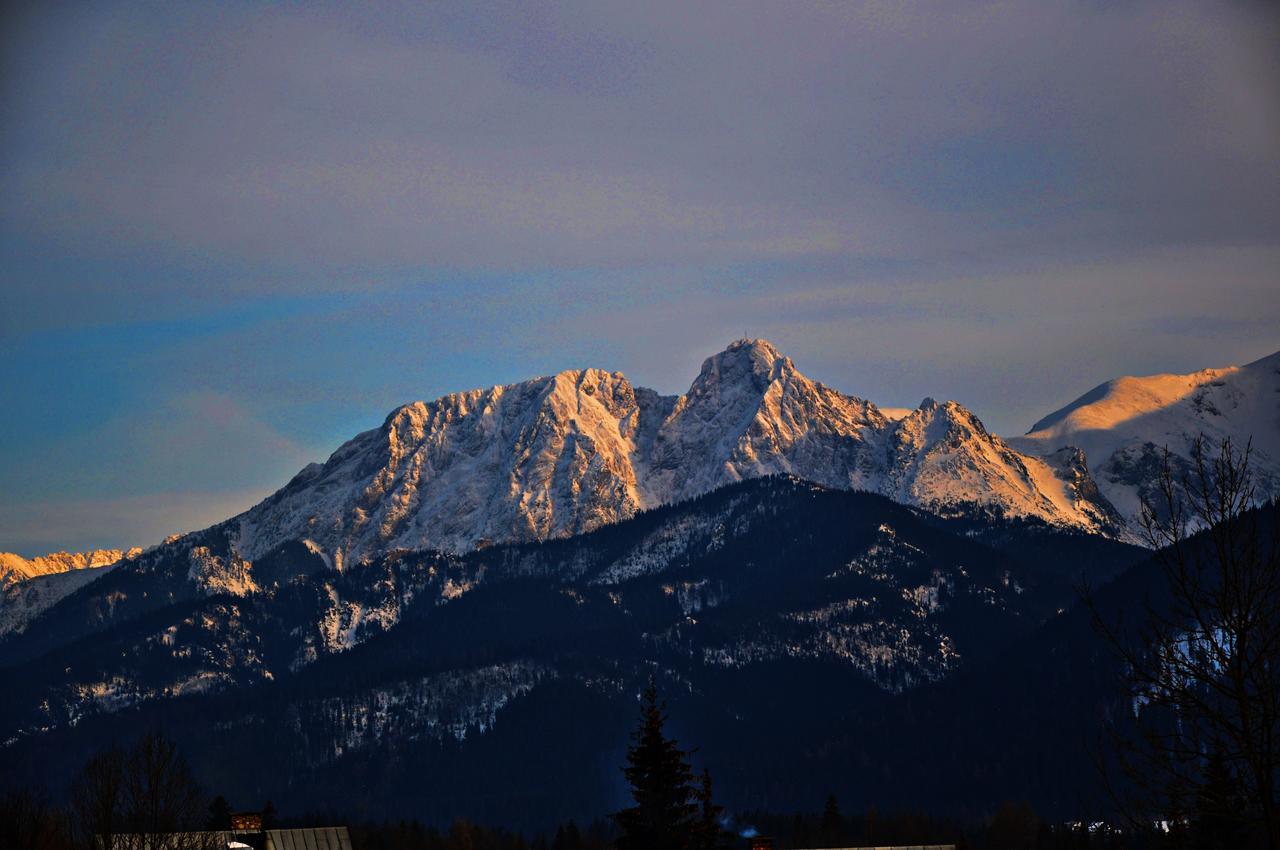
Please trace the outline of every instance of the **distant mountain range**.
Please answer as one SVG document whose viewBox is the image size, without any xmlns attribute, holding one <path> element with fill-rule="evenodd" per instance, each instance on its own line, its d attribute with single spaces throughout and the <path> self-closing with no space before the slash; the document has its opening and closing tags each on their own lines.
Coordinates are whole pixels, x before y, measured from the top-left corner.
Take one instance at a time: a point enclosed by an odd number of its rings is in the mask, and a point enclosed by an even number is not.
<svg viewBox="0 0 1280 850">
<path fill-rule="evenodd" d="M 112 565 L 121 560 L 141 553 L 140 547 L 127 550 L 109 549 L 79 553 L 57 552 L 30 559 L 12 553 L 0 552 L 0 586 L 6 586 L 37 577 Z"/>
<path fill-rule="evenodd" d="M 691 727 L 739 803 L 767 807 L 840 780 L 845 761 L 809 775 L 786 762 L 849 750 L 843 729 L 877 715 L 882 734 L 902 734 L 896 711 L 928 713 L 917 695 L 959 687 L 950 697 L 973 708 L 988 698 L 962 684 L 1070 614 L 1079 579 L 1102 585 L 1146 556 L 1130 543 L 1138 498 L 1151 494 L 1166 444 L 1182 467 L 1195 434 L 1253 442 L 1261 496 L 1280 493 L 1280 353 L 1241 368 L 1111 381 L 1036 424 L 1026 436 L 1003 441 L 960 404 L 927 399 L 913 410 L 886 410 L 808 379 L 765 340 L 740 340 L 706 361 L 687 393 L 675 398 L 632 386 L 622 374 L 590 369 L 406 405 L 240 516 L 147 549 L 28 559 L 0 555 L 0 762 L 0 781 L 60 781 L 93 743 L 158 721 L 172 727 L 225 788 L 301 806 L 358 801 L 372 814 L 442 812 L 447 803 L 509 823 L 533 811 L 579 816 L 616 803 L 598 775 L 557 773 L 549 740 L 520 743 L 522 736 L 578 735 L 579 756 L 614 771 L 637 685 L 654 672 L 690 706 Z M 495 793 L 492 779 L 514 747 L 546 774 Z M 794 788 L 763 784 L 733 741 L 752 740 Z M 329 801 L 315 796 L 333 771 L 356 771 L 365 791 Z M 545 799 L 547 775 L 567 788 L 558 802 Z M 428 764 L 449 779 L 422 779 Z"/>
<path fill-rule="evenodd" d="M 917 409 L 883 408 L 810 380 L 765 340 L 740 340 L 706 361 L 686 395 L 669 397 L 633 385 L 620 373 L 588 369 L 409 404 L 392 412 L 381 426 L 344 443 L 324 464 L 311 464 L 277 493 L 220 527 L 235 541 L 227 557 L 239 567 L 211 566 L 210 582 L 225 581 L 228 570 L 253 585 L 252 561 L 285 541 L 301 541 L 334 568 L 401 548 L 459 552 L 496 543 L 551 539 L 582 533 L 738 480 L 787 473 L 832 488 L 862 489 L 941 514 L 1024 517 L 1135 541 L 1140 500 L 1152 497 L 1166 446 L 1180 472 L 1189 469 L 1190 441 L 1198 434 L 1252 444 L 1260 497 L 1280 495 L 1280 352 L 1243 367 L 1111 380 L 1040 421 L 1024 436 L 1001 440 L 960 404 L 926 399 Z M 43 580 L 16 591 L 17 581 L 72 569 L 103 566 L 138 553 L 113 550 L 33 559 L 0 553 L 0 635 L 25 626 L 36 613 L 81 585 L 88 577 Z"/>
<path fill-rule="evenodd" d="M 15 554 L 0 552 L 0 636 L 24 628 L 29 621 L 57 601 L 100 576 L 122 561 L 140 554 L 142 548 L 97 550 L 80 553 L 57 552 L 29 560 Z"/>
</svg>

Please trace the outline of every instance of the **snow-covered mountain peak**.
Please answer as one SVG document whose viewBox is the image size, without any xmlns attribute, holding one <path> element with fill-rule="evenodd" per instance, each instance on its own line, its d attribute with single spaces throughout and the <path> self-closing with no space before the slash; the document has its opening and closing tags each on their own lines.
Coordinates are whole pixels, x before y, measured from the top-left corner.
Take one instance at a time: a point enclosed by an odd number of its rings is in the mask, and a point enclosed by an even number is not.
<svg viewBox="0 0 1280 850">
<path fill-rule="evenodd" d="M 785 357 L 768 341 L 761 339 L 741 339 L 732 343 L 724 350 L 706 359 L 699 374 L 691 386 L 688 395 L 692 397 L 701 395 L 723 385 L 728 385 L 745 388 L 749 386 L 760 392 L 764 392 L 772 382 L 789 378 L 799 374 L 790 358 Z"/>
<path fill-rule="evenodd" d="M 1189 396 L 1202 386 L 1241 371 L 1239 366 L 1201 370 L 1188 374 L 1161 374 L 1149 376 L 1125 376 L 1105 382 L 1064 407 L 1034 424 L 1028 432 L 1028 436 L 1052 430 L 1060 433 L 1090 430 L 1107 430 L 1122 426 L 1127 422 L 1173 404 Z"/>
<path fill-rule="evenodd" d="M 953 400 L 939 402 L 927 396 L 917 408 L 896 420 L 896 433 L 899 441 L 921 446 L 943 442 L 955 449 L 972 442 L 989 443 L 1000 451 L 1009 451 L 1008 446 L 997 436 L 990 433 L 977 415 L 963 405 Z"/>
<path fill-rule="evenodd" d="M 710 359 L 688 393 L 678 399 L 656 437 L 645 465 L 648 491 L 657 501 L 666 502 L 690 497 L 730 482 L 771 474 L 792 474 L 834 487 L 866 487 L 873 472 L 874 434 L 886 422 L 869 402 L 842 394 L 808 379 L 767 344 L 740 347 Z"/>
<path fill-rule="evenodd" d="M 967 429 L 974 434 L 986 436 L 988 432 L 976 415 L 962 404 L 953 400 L 940 402 L 931 397 L 926 397 L 915 410 L 911 411 L 903 418 L 925 423 L 938 423 L 943 427 Z"/>
<path fill-rule="evenodd" d="M 416 401 L 393 410 L 382 427 L 388 434 L 394 430 L 401 440 L 418 440 L 430 428 L 475 415 L 492 421 L 496 411 L 515 400 L 519 403 L 531 403 L 553 415 L 575 416 L 585 408 L 602 407 L 615 416 L 625 416 L 635 404 L 636 390 L 622 373 L 590 368 L 577 370 L 569 370 L 512 384 L 452 393 L 430 402 Z"/>
<path fill-rule="evenodd" d="M 1246 365 L 1205 369 L 1190 373 L 1123 377 L 1110 380 L 1037 422 L 1026 435 L 1008 441 L 1021 451 L 1048 457 L 1066 446 L 1082 450 L 1100 490 L 1130 522 L 1138 516 L 1141 499 L 1155 497 L 1155 487 L 1165 447 L 1173 454 L 1175 467 L 1188 461 L 1192 441 L 1201 433 L 1214 445 L 1229 436 L 1240 447 L 1251 441 L 1253 449 L 1253 466 L 1262 496 L 1280 494 L 1280 351 Z"/>
<path fill-rule="evenodd" d="M 989 432 L 978 417 L 956 401 L 939 402 L 927 397 L 916 409 L 892 424 L 894 463 L 885 493 L 899 501 L 924 505 L 943 512 L 976 508 L 999 515 L 1036 517 L 1051 523 L 1066 523 L 1085 528 L 1117 530 L 1115 513 L 1088 480 L 1088 475 L 1072 465 L 1069 458 L 1043 459 L 1022 455 L 997 436 Z"/>
<path fill-rule="evenodd" d="M 952 462 L 946 474 L 936 474 L 941 456 L 933 447 L 970 445 L 966 457 L 1004 457 L 1010 469 L 1020 466 L 1015 454 L 960 405 L 927 401 L 899 422 L 886 417 L 874 404 L 814 382 L 766 340 L 743 339 L 706 360 L 687 393 L 675 398 L 632 385 L 622 373 L 592 368 L 567 371 L 514 384 L 459 392 L 395 409 L 380 428 L 363 433 L 339 448 L 324 465 L 307 467 L 282 490 L 235 520 L 239 554 L 250 561 L 285 541 L 303 538 L 319 548 L 335 567 L 394 548 L 464 550 L 486 543 L 562 537 L 628 518 L 640 510 L 694 496 L 745 478 L 787 473 L 830 487 L 874 490 L 925 506 L 973 503 L 1068 524 L 1097 527 L 1095 515 L 1079 509 L 1050 471 L 1033 480 L 1004 470 L 974 462 L 962 485 L 976 490 L 960 499 Z M 1054 496 L 1038 492 L 1043 485 L 1055 490 Z M 913 470 L 908 484 L 900 473 Z M 946 479 L 946 492 L 934 491 Z"/>
</svg>

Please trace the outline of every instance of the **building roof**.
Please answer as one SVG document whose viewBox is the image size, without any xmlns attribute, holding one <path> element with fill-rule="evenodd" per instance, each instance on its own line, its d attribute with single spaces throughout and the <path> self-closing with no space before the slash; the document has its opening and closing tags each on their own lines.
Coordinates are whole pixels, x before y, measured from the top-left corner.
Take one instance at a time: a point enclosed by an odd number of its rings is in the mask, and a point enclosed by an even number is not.
<svg viewBox="0 0 1280 850">
<path fill-rule="evenodd" d="M 266 850 L 353 850 L 347 826 L 335 827 L 266 830 L 267 842 Z"/>
<path fill-rule="evenodd" d="M 815 850 L 956 850 L 956 844 L 931 844 L 929 845 L 887 845 L 829 848 L 815 848 Z"/>
<path fill-rule="evenodd" d="M 161 833 L 143 835 L 123 834 L 96 837 L 96 843 L 100 850 L 238 850 L 237 844 L 261 850 L 353 850 L 348 829 L 344 826 L 286 829 L 207 831 L 203 832 Z"/>
</svg>

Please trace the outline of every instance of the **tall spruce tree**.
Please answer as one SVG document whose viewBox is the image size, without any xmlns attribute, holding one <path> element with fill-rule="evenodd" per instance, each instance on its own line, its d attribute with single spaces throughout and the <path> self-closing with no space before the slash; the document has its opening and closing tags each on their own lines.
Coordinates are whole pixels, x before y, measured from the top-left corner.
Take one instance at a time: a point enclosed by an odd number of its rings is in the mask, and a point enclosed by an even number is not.
<svg viewBox="0 0 1280 850">
<path fill-rule="evenodd" d="M 1226 760 L 1215 751 L 1209 757 L 1203 772 L 1203 782 L 1197 790 L 1193 808 L 1191 824 L 1194 839 L 1192 845 L 1197 850 L 1221 850 L 1251 846 L 1241 819 L 1242 798 L 1237 780 L 1232 774 Z M 1260 842 L 1254 841 L 1255 846 Z"/>
<path fill-rule="evenodd" d="M 820 833 L 822 841 L 825 846 L 835 846 L 842 841 L 844 830 L 844 820 L 840 812 L 836 796 L 832 793 L 827 796 L 820 824 Z"/>
<path fill-rule="evenodd" d="M 680 749 L 677 742 L 664 735 L 665 705 L 658 700 L 656 684 L 651 680 L 642 697 L 640 725 L 633 735 L 624 773 L 630 784 L 635 805 L 612 815 L 621 832 L 615 843 L 618 850 L 694 850 L 698 834 L 699 796 L 685 751 Z"/>
<path fill-rule="evenodd" d="M 727 836 L 721 824 L 724 808 L 714 803 L 712 781 L 709 771 L 704 768 L 697 796 L 699 815 L 693 846 L 699 850 L 719 850 L 727 845 L 726 840 Z"/>
<path fill-rule="evenodd" d="M 223 795 L 219 794 L 211 802 L 208 809 L 208 817 L 206 821 L 206 830 L 230 830 L 232 826 L 232 808 L 229 802 Z"/>
</svg>

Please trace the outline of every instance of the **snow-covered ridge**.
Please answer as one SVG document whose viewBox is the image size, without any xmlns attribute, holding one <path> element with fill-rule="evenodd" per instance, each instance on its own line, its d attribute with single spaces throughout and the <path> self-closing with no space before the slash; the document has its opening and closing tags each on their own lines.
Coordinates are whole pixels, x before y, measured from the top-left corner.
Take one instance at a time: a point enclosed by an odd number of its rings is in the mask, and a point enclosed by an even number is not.
<svg viewBox="0 0 1280 850">
<path fill-rule="evenodd" d="M 29 559 L 13 553 L 0 552 L 0 587 L 40 576 L 105 566 L 133 557 L 141 552 L 140 547 L 125 550 L 107 549 L 73 553 L 59 551 Z"/>
<path fill-rule="evenodd" d="M 0 637 L 24 630 L 30 622 L 62 599 L 101 577 L 123 562 L 117 560 L 109 564 L 38 575 L 26 580 L 0 585 Z"/>
<path fill-rule="evenodd" d="M 57 552 L 29 559 L 13 553 L 0 553 L 0 636 L 23 630 L 30 621 L 63 598 L 100 577 L 121 562 L 135 557 L 143 551 L 140 547 L 125 550 L 111 549 L 77 553 Z"/>
<path fill-rule="evenodd" d="M 811 381 L 766 340 L 740 340 L 706 361 L 687 393 L 673 398 L 631 384 L 623 374 L 596 369 L 572 370 L 515 384 L 450 394 L 430 402 L 414 402 L 392 412 L 381 427 L 355 436 L 324 463 L 307 466 L 284 488 L 231 522 L 240 556 L 251 561 L 286 540 L 310 540 L 336 567 L 398 548 L 464 551 L 488 543 L 563 538 L 628 518 L 639 511 L 699 495 L 730 482 L 772 474 L 791 474 L 829 487 L 870 490 L 935 510 L 979 509 L 1093 530 L 1108 528 L 1112 513 L 1070 464 L 1018 454 L 961 405 L 927 400 L 912 412 L 887 417 L 875 404 Z"/>
<path fill-rule="evenodd" d="M 1239 448 L 1251 441 L 1253 466 L 1261 497 L 1280 495 L 1280 352 L 1245 365 L 1206 369 L 1184 375 L 1172 374 L 1118 378 L 1104 383 L 1036 423 L 1026 435 L 1008 441 L 1020 451 L 1045 457 L 1070 446 L 1082 451 L 1099 490 L 1131 524 L 1138 515 L 1141 498 L 1153 498 L 1165 446 L 1171 451 L 1175 467 L 1189 463 L 1191 441 L 1203 433 L 1213 446 L 1229 436 Z"/>
</svg>

